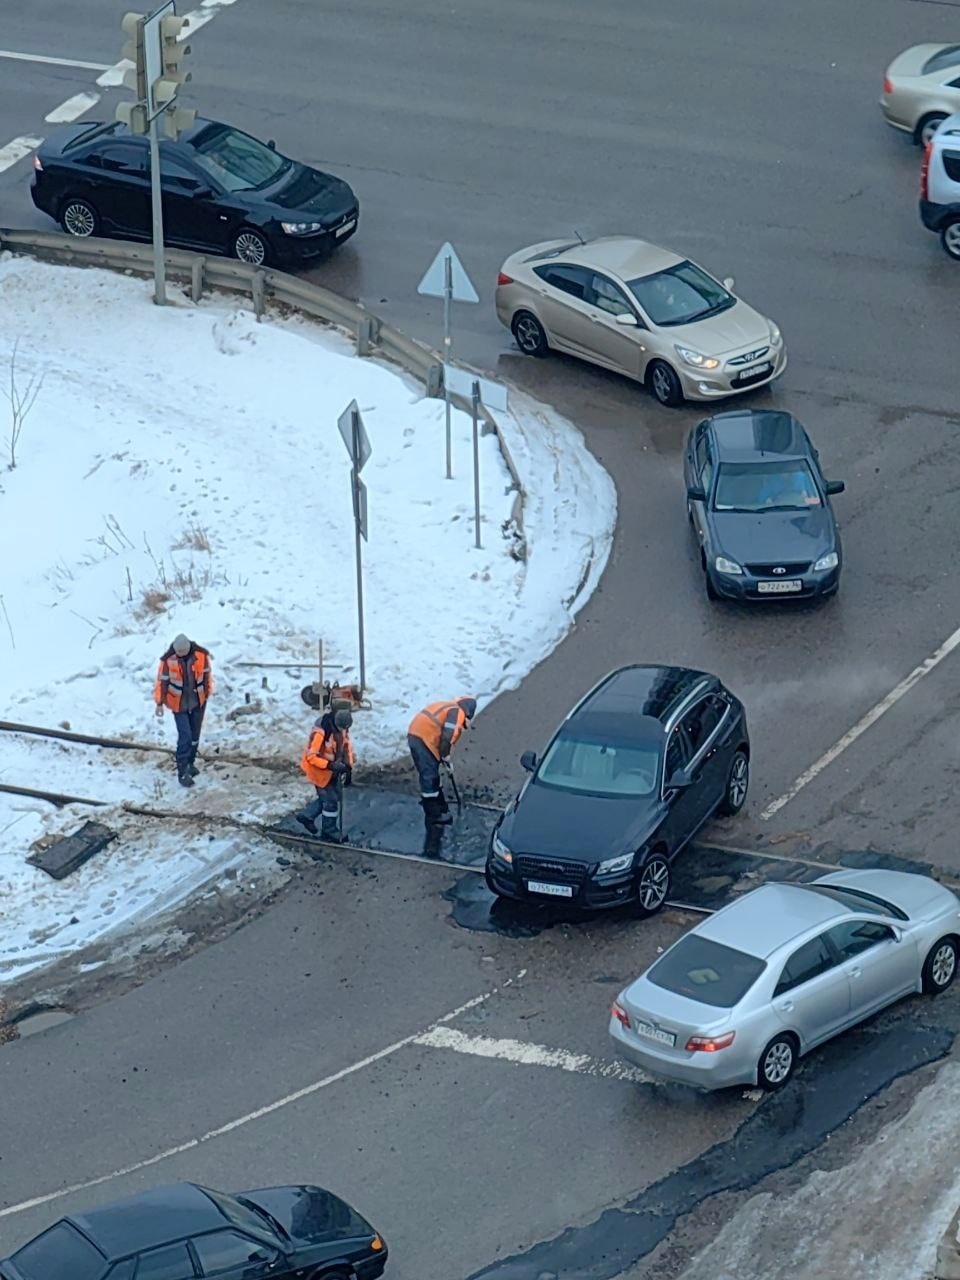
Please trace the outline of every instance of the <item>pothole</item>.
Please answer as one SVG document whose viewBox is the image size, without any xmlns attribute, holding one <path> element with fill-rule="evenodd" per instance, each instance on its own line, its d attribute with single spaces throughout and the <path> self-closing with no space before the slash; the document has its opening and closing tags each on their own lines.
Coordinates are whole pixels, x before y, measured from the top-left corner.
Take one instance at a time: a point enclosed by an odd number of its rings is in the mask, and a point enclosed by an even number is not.
<svg viewBox="0 0 960 1280">
<path fill-rule="evenodd" d="M 16 1038 L 21 1039 L 47 1030 L 69 1020 L 75 1015 L 65 1008 L 33 1005 L 28 1007 L 7 1024 L 15 1030 Z"/>
</svg>

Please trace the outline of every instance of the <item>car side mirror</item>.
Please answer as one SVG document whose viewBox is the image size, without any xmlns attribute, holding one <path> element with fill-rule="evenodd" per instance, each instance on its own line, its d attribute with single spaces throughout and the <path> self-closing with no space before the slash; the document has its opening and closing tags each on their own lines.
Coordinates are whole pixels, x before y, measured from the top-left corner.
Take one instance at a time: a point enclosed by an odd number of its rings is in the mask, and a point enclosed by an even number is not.
<svg viewBox="0 0 960 1280">
<path fill-rule="evenodd" d="M 266 144 L 268 148 L 272 150 L 276 150 L 276 144 L 275 140 L 270 139 Z"/>
<path fill-rule="evenodd" d="M 728 292 L 732 292 L 735 286 L 735 279 L 731 276 L 723 279 L 722 283 L 724 287 Z"/>
<path fill-rule="evenodd" d="M 195 199 L 204 199 L 212 197 L 214 193 L 210 187 L 199 185 L 192 191 L 192 197 Z"/>
<path fill-rule="evenodd" d="M 707 498 L 706 492 L 702 486 L 688 486 L 687 491 L 687 498 L 694 501 L 700 501 L 705 502 Z"/>
<path fill-rule="evenodd" d="M 637 319 L 631 312 L 622 312 L 617 314 L 615 320 L 616 324 L 626 327 L 637 327 Z"/>
<path fill-rule="evenodd" d="M 890 928 L 893 935 L 893 939 L 896 943 L 900 943 L 903 939 L 903 930 L 892 924 Z"/>
<path fill-rule="evenodd" d="M 684 770 L 677 770 L 670 778 L 667 785 L 667 790 L 681 790 L 689 787 L 692 783 L 692 779 L 689 773 Z"/>
<path fill-rule="evenodd" d="M 845 490 L 845 481 L 833 480 L 826 482 L 825 488 L 827 495 L 834 495 L 843 493 Z"/>
<path fill-rule="evenodd" d="M 536 753 L 528 750 L 523 753 L 520 758 L 520 763 L 523 769 L 531 773 L 535 771 L 537 767 L 538 761 Z"/>
</svg>

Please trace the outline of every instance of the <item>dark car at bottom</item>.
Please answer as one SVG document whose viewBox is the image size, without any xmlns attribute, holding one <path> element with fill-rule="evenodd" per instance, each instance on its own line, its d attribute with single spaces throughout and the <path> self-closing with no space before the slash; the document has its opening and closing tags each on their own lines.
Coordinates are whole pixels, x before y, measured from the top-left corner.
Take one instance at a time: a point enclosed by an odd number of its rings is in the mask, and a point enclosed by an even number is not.
<svg viewBox="0 0 960 1280">
<path fill-rule="evenodd" d="M 688 437 L 684 458 L 687 510 L 697 541 L 707 596 L 745 601 L 765 601 L 830 596 L 838 591 L 842 564 L 841 540 L 830 497 L 844 491 L 844 482 L 825 479 L 818 454 L 802 424 L 788 412 L 738 410 L 715 415 L 696 426 Z"/>
<path fill-rule="evenodd" d="M 669 895 L 672 860 L 713 814 L 736 815 L 745 803 L 749 780 L 750 744 L 743 705 L 714 675 L 679 667 L 632 665 L 613 671 L 583 698 L 567 716 L 540 758 L 526 751 L 520 762 L 531 775 L 493 831 L 485 869 L 488 888 L 499 897 L 531 901 L 563 900 L 590 909 L 631 905 L 638 916 L 650 916 L 663 905 Z"/>
<path fill-rule="evenodd" d="M 165 244 L 188 249 L 230 255 L 257 267 L 304 264 L 345 243 L 356 232 L 359 214 L 357 197 L 345 181 L 281 155 L 271 142 L 266 144 L 231 126 L 200 118 L 175 141 L 160 142 L 160 180 Z M 149 139 L 131 134 L 124 124 L 85 123 L 53 128 L 36 153 L 31 193 L 34 204 L 75 237 L 101 236 L 147 241 L 152 235 L 151 177 Z"/>
<path fill-rule="evenodd" d="M 149 1191 L 62 1219 L 0 1262 L 2 1280 L 199 1280 L 207 1276 L 229 1280 L 377 1280 L 386 1268 L 387 1246 L 372 1226 L 341 1198 L 317 1186 L 286 1186 L 229 1194 L 190 1183 L 181 1183 Z"/>
</svg>

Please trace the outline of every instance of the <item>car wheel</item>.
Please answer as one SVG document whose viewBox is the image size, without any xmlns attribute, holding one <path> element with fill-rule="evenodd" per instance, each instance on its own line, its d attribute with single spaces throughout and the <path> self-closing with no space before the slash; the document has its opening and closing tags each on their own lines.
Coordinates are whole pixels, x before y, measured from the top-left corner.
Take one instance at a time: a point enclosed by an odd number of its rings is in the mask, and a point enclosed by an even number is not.
<svg viewBox="0 0 960 1280">
<path fill-rule="evenodd" d="M 732 760 L 724 793 L 718 812 L 724 816 L 734 816 L 740 812 L 746 800 L 749 784 L 749 759 L 745 751 L 739 749 Z"/>
<path fill-rule="evenodd" d="M 340 1269 L 329 1271 L 319 1270 L 309 1273 L 308 1280 L 354 1280 L 354 1273 L 345 1271 Z"/>
<path fill-rule="evenodd" d="M 541 358 L 546 356 L 549 352 L 549 346 L 545 332 L 541 324 L 532 313 L 525 311 L 520 311 L 513 318 L 511 325 L 511 330 L 518 346 L 523 353 L 532 356 Z"/>
<path fill-rule="evenodd" d="M 235 236 L 233 244 L 233 255 L 239 260 L 251 266 L 266 266 L 269 256 L 269 246 L 264 236 L 259 232 L 249 227 L 243 227 Z"/>
<path fill-rule="evenodd" d="M 933 113 L 923 118 L 918 124 L 914 133 L 914 140 L 916 144 L 925 147 L 929 144 L 938 127 L 947 117 L 942 113 Z"/>
<path fill-rule="evenodd" d="M 684 399 L 682 387 L 678 376 L 669 364 L 663 361 L 657 360 L 650 365 L 647 374 L 647 383 L 652 393 L 659 403 L 667 407 L 677 407 L 682 405 Z"/>
<path fill-rule="evenodd" d="M 641 867 L 637 881 L 637 894 L 634 913 L 640 918 L 646 918 L 655 914 L 662 908 L 668 897 L 671 883 L 671 874 L 669 862 L 663 852 L 654 852 L 649 855 Z"/>
<path fill-rule="evenodd" d="M 496 886 L 491 875 L 489 868 L 485 866 L 484 873 L 484 877 L 487 889 L 495 896 L 499 898 L 500 894 Z"/>
<path fill-rule="evenodd" d="M 783 1034 L 770 1041 L 763 1051 L 758 1062 L 757 1075 L 758 1085 L 765 1090 L 771 1092 L 781 1089 L 787 1084 L 794 1072 L 797 1060 L 797 1043 L 791 1035 Z"/>
<path fill-rule="evenodd" d="M 708 570 L 704 568 L 704 573 L 705 589 L 708 600 L 713 601 L 718 601 L 720 597 L 713 583 Z"/>
<path fill-rule="evenodd" d="M 87 238 L 97 234 L 99 227 L 99 216 L 96 210 L 88 201 L 77 198 L 70 198 L 62 205 L 59 222 L 62 228 L 66 233 L 79 238 Z"/>
<path fill-rule="evenodd" d="M 940 236 L 943 249 L 953 260 L 960 260 L 960 218 L 953 218 L 944 224 L 941 229 Z"/>
<path fill-rule="evenodd" d="M 948 936 L 940 939 L 931 949 L 924 963 L 922 977 L 924 991 L 929 994 L 938 994 L 946 990 L 953 982 L 957 974 L 958 960 L 958 943 L 956 938 Z"/>
</svg>

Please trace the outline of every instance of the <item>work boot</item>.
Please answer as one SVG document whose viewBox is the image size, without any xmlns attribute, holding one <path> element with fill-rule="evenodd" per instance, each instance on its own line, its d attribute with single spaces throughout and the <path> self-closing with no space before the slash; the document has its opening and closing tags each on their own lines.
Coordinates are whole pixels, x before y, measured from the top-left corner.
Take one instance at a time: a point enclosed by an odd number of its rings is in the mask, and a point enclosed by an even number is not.
<svg viewBox="0 0 960 1280">
<path fill-rule="evenodd" d="M 340 835 L 338 818 L 334 816 L 322 815 L 321 824 L 320 837 L 328 842 L 337 843 L 344 843 L 346 838 Z"/>
<path fill-rule="evenodd" d="M 301 813 L 297 813 L 293 816 L 297 822 L 307 830 L 311 835 L 316 836 L 317 832 L 316 824 L 312 819 Z"/>
<path fill-rule="evenodd" d="M 192 763 L 188 767 L 188 772 L 191 777 L 196 777 L 200 772 L 198 768 Z"/>
<path fill-rule="evenodd" d="M 178 779 L 182 787 L 192 787 L 194 784 L 193 779 L 188 771 L 185 771 L 178 773 Z"/>
<path fill-rule="evenodd" d="M 420 802 L 424 812 L 425 824 L 428 828 L 432 826 L 444 826 L 452 823 L 452 817 L 446 809 L 440 796 L 423 797 Z"/>
<path fill-rule="evenodd" d="M 443 835 L 443 827 L 435 824 L 430 824 L 426 826 L 423 848 L 423 856 L 430 858 L 439 858 Z"/>
</svg>

